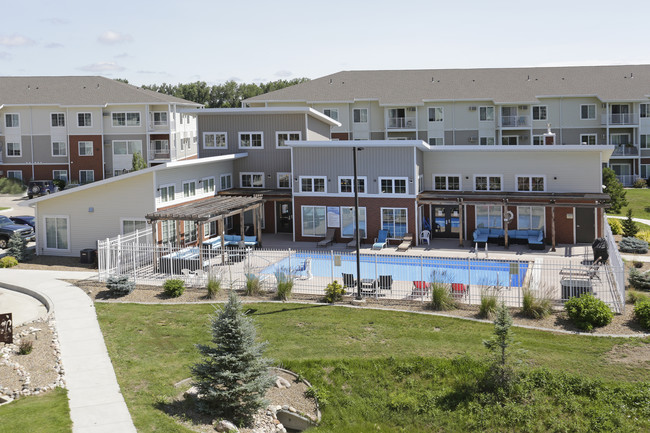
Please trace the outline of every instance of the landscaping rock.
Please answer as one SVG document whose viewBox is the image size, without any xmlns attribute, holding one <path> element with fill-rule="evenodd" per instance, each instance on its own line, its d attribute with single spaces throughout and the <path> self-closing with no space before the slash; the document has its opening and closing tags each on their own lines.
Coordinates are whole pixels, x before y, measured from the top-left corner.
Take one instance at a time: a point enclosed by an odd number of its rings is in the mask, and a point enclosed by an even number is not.
<svg viewBox="0 0 650 433">
<path fill-rule="evenodd" d="M 276 387 L 281 389 L 285 388 L 289 388 L 291 387 L 291 383 L 286 379 L 282 377 L 278 376 L 275 383 Z"/>
<path fill-rule="evenodd" d="M 222 420 L 218 422 L 217 422 L 215 426 L 215 430 L 219 432 L 223 432 L 232 433 L 232 432 L 239 433 L 239 429 L 232 423 L 226 420 Z"/>
<path fill-rule="evenodd" d="M 312 421 L 312 420 L 297 413 L 292 412 L 288 410 L 282 409 L 277 412 L 277 416 L 278 420 L 282 423 L 282 425 L 289 429 L 299 431 L 303 431 L 307 429 L 316 425 Z"/>
</svg>

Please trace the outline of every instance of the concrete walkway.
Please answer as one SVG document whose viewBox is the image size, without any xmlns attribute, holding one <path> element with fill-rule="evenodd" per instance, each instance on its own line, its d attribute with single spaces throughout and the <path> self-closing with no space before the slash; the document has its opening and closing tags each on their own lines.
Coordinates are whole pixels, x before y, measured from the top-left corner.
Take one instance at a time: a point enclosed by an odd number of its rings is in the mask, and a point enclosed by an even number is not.
<svg viewBox="0 0 650 433">
<path fill-rule="evenodd" d="M 650 220 L 646 219 L 637 218 L 633 217 L 632 219 L 635 223 L 636 222 L 650 226 Z M 624 216 L 612 216 L 608 215 L 607 218 L 617 219 L 624 220 L 628 218 Z"/>
<path fill-rule="evenodd" d="M 50 303 L 55 316 L 69 400 L 70 412 L 73 425 L 73 433 L 128 433 L 136 431 L 118 384 L 99 326 L 93 301 L 80 289 L 57 278 L 82 279 L 97 276 L 95 272 L 73 272 L 0 269 L 0 286 L 19 291 L 30 290 L 43 297 L 46 302 Z M 2 304 L 3 310 L 9 305 Z"/>
</svg>

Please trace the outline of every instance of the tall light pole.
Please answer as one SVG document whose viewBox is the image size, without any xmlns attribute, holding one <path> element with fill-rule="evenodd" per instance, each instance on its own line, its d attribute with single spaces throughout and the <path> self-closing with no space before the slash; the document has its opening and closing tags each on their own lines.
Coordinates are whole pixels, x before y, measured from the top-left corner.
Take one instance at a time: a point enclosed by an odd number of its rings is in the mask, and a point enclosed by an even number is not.
<svg viewBox="0 0 650 433">
<path fill-rule="evenodd" d="M 358 188 L 357 163 L 357 150 L 363 150 L 363 148 L 353 147 L 353 185 L 355 201 L 355 217 L 354 232 L 356 248 L 357 283 L 357 294 L 356 299 L 361 301 L 362 285 L 360 269 L 361 268 L 360 261 L 360 236 L 359 211 Z"/>
</svg>

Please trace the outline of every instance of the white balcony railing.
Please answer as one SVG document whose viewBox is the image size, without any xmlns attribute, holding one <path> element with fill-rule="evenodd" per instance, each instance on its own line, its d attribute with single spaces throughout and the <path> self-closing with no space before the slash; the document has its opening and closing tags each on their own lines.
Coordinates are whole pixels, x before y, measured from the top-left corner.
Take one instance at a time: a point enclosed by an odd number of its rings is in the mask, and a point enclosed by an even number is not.
<svg viewBox="0 0 650 433">
<path fill-rule="evenodd" d="M 154 145 L 150 145 L 148 150 L 149 160 L 171 160 L 171 153 L 169 145 L 165 146 Z"/>
<path fill-rule="evenodd" d="M 618 145 L 614 150 L 612 154 L 612 156 L 638 156 L 639 154 L 639 150 L 636 146 L 628 145 Z"/>
<path fill-rule="evenodd" d="M 529 126 L 528 116 L 501 116 L 501 127 L 524 127 Z"/>
<path fill-rule="evenodd" d="M 639 121 L 638 114 L 634 113 L 625 113 L 623 114 L 603 114 L 601 117 L 601 124 L 606 125 L 638 125 Z"/>
<path fill-rule="evenodd" d="M 388 118 L 388 124 L 387 129 L 416 129 L 416 117 L 396 117 L 394 118 Z"/>
</svg>

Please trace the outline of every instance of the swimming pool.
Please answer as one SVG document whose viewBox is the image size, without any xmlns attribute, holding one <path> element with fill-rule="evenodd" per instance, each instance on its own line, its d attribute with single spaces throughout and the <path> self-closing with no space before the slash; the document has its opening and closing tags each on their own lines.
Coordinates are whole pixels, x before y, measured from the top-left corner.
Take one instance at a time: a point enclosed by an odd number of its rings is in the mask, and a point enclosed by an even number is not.
<svg viewBox="0 0 650 433">
<path fill-rule="evenodd" d="M 361 278 L 375 279 L 382 275 L 391 275 L 395 281 L 435 281 L 447 283 L 479 284 L 488 286 L 521 287 L 524 281 L 528 267 L 528 262 L 472 259 L 439 258 L 408 256 L 367 255 L 361 254 Z M 305 253 L 291 253 L 290 256 L 262 270 L 262 274 L 272 274 L 279 270 L 296 269 L 301 267 L 308 258 L 311 262 L 311 274 L 316 277 L 333 277 L 340 280 L 344 272 L 356 275 L 356 256 L 351 254 Z"/>
</svg>

